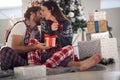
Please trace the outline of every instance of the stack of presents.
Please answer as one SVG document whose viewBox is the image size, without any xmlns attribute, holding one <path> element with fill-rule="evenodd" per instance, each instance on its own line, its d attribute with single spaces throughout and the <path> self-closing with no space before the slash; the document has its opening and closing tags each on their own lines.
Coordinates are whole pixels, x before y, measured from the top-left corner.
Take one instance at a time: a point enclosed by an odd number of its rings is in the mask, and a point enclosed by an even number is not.
<svg viewBox="0 0 120 80">
<path fill-rule="evenodd" d="M 109 33 L 107 29 L 108 25 L 108 23 L 106 19 L 106 12 L 104 11 L 100 12 L 97 12 L 89 13 L 89 21 L 87 23 L 87 28 L 88 32 L 91 36 L 91 39 L 98 38 L 109 38 Z"/>
<path fill-rule="evenodd" d="M 118 54 L 117 42 L 116 38 L 110 37 L 108 29 L 107 30 L 108 25 L 108 21 L 106 19 L 106 12 L 104 11 L 100 11 L 102 12 L 97 12 L 89 13 L 89 21 L 87 23 L 87 33 L 90 34 L 90 38 L 92 38 L 88 41 L 82 41 L 78 42 L 78 46 L 80 57 L 81 59 L 87 56 L 87 55 L 90 56 L 92 54 L 97 53 L 101 53 L 103 58 L 114 58 L 116 62 L 119 61 Z"/>
</svg>

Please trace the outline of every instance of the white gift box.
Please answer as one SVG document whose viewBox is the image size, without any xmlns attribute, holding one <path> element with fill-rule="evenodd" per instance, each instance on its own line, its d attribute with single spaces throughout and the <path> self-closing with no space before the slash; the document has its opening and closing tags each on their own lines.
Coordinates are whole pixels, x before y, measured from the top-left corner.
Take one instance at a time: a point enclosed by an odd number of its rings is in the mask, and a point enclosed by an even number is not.
<svg viewBox="0 0 120 80">
<path fill-rule="evenodd" d="M 114 61 L 119 61 L 118 50 L 117 46 L 117 42 L 116 38 L 110 38 L 106 39 L 101 39 L 86 41 L 82 41 L 78 42 L 78 47 L 80 59 L 85 59 L 83 58 L 89 57 L 97 53 L 101 53 L 103 59 L 104 58 L 113 58 L 116 60 Z"/>
<path fill-rule="evenodd" d="M 102 57 L 105 58 L 114 58 L 116 60 L 114 61 L 119 61 L 118 49 L 117 44 L 117 39 L 115 38 L 110 38 L 106 39 L 101 39 L 101 41 L 100 39 L 101 43 L 100 47 L 101 45 L 101 49 Z"/>
<path fill-rule="evenodd" d="M 97 21 L 102 20 L 106 20 L 106 12 L 104 11 L 99 11 L 101 12 L 97 12 L 89 13 L 89 17 L 90 21 Z"/>
<path fill-rule="evenodd" d="M 109 32 L 107 30 L 106 32 L 96 33 L 92 33 L 91 36 L 91 40 L 100 39 L 106 39 L 107 38 L 108 40 L 109 36 Z"/>
<path fill-rule="evenodd" d="M 100 40 L 91 40 L 89 41 L 82 41 L 78 42 L 78 46 L 79 54 L 80 59 L 84 59 L 93 55 L 97 53 L 100 53 Z"/>
<path fill-rule="evenodd" d="M 15 73 L 15 77 L 21 79 L 21 80 L 25 79 L 29 79 L 42 78 L 46 76 L 46 66 L 45 65 L 41 65 L 31 66 L 33 65 L 29 66 L 17 67 L 14 69 Z"/>
</svg>

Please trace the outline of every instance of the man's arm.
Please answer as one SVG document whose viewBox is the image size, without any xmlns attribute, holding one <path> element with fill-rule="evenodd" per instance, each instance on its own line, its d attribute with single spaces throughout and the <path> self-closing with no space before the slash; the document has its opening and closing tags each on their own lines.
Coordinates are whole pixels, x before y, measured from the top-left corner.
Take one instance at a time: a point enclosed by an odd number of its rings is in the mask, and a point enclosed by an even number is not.
<svg viewBox="0 0 120 80">
<path fill-rule="evenodd" d="M 46 47 L 44 43 L 40 43 L 36 45 L 32 46 L 23 46 L 22 43 L 24 39 L 23 38 L 21 35 L 12 35 L 12 46 L 11 44 L 13 51 L 14 49 L 17 53 L 21 53 L 28 52 L 33 50 L 42 49 L 48 49 L 48 47 Z"/>
</svg>

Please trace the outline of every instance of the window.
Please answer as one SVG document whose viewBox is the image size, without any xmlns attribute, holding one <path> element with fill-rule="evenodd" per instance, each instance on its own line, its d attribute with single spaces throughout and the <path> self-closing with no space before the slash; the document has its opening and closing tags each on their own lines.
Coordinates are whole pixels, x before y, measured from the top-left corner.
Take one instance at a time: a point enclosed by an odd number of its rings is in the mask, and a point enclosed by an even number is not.
<svg viewBox="0 0 120 80">
<path fill-rule="evenodd" d="M 101 0 L 101 9 L 116 8 L 120 7 L 120 0 Z"/>
<path fill-rule="evenodd" d="M 22 0 L 0 0 L 0 19 L 7 19 L 11 17 L 12 16 L 14 16 L 16 18 L 21 18 L 22 16 Z"/>
<path fill-rule="evenodd" d="M 0 9 L 6 8 L 10 8 L 21 7 L 22 5 L 22 1 L 20 0 L 0 0 Z"/>
</svg>

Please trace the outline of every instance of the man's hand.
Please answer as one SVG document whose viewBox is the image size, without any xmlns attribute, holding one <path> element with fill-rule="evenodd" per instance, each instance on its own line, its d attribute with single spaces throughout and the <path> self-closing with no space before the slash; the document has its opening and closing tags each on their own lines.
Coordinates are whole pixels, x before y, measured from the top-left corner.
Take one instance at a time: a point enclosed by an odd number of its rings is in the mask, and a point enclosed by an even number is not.
<svg viewBox="0 0 120 80">
<path fill-rule="evenodd" d="M 46 47 L 45 43 L 39 43 L 36 45 L 35 46 L 39 49 L 45 50 L 51 48 L 47 46 Z"/>
</svg>

